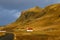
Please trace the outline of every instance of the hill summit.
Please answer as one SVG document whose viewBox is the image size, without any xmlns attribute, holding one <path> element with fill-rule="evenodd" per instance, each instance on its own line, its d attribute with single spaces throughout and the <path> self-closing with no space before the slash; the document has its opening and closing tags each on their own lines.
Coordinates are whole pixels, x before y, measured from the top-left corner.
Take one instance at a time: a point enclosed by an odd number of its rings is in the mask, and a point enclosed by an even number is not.
<svg viewBox="0 0 60 40">
<path fill-rule="evenodd" d="M 30 20 L 35 19 L 42 14 L 40 14 L 42 10 L 43 9 L 37 6 L 36 7 L 30 8 L 27 10 L 21 12 L 21 16 L 16 20 L 22 22 L 22 21 L 26 21 Z"/>
</svg>

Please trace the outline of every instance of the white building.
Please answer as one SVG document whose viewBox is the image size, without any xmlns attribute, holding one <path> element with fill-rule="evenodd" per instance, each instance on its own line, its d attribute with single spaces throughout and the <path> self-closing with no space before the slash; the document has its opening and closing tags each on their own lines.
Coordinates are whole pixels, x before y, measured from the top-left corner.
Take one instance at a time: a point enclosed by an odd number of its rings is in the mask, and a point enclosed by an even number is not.
<svg viewBox="0 0 60 40">
<path fill-rule="evenodd" d="M 32 32 L 34 30 L 31 28 L 27 28 L 27 32 Z"/>
</svg>

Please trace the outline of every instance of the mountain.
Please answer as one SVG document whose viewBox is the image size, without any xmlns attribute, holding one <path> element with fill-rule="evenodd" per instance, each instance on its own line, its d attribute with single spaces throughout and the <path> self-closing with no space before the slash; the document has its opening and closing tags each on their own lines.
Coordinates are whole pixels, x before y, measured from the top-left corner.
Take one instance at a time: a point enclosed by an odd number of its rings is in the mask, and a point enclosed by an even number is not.
<svg viewBox="0 0 60 40">
<path fill-rule="evenodd" d="M 53 35 L 57 36 L 55 35 L 59 36 L 57 39 L 58 40 L 59 40 L 60 35 L 60 4 L 53 4 L 51 5 L 44 7 L 46 8 L 41 8 L 37 6 L 32 8 L 30 8 L 27 10 L 21 12 L 21 16 L 13 23 L 7 25 L 1 30 L 6 30 L 8 33 L 8 31 L 13 32 L 18 32 L 18 34 L 17 35 L 21 33 L 22 34 L 24 34 L 25 33 L 27 29 L 25 29 L 30 27 L 35 31 L 30 34 L 42 34 Z M 51 39 L 53 39 L 52 37 Z M 22 31 L 24 32 L 21 32 Z"/>
<path fill-rule="evenodd" d="M 40 12 L 43 10 L 43 9 L 37 6 L 32 8 L 31 8 L 27 10 L 21 12 L 21 16 L 16 20 L 16 22 L 6 25 L 6 27 L 2 30 L 6 30 L 15 29 L 19 29 L 20 27 L 20 29 L 25 27 L 25 25 L 26 25 L 33 20 L 34 20 L 42 16 L 44 14 Z M 22 26 L 24 27 L 21 27 Z"/>
</svg>

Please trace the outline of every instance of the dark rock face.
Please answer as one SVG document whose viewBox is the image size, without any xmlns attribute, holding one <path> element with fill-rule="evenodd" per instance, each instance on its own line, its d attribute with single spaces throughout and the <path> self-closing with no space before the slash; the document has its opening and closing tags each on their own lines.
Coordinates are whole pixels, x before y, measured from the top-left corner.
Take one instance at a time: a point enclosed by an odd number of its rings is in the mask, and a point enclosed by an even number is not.
<svg viewBox="0 0 60 40">
<path fill-rule="evenodd" d="M 40 17 L 42 15 L 41 10 L 42 12 L 42 8 L 38 7 L 33 7 L 35 8 L 31 8 L 27 10 L 21 12 L 21 16 L 16 20 L 19 22 L 28 20 L 35 19 L 39 16 Z"/>
<path fill-rule="evenodd" d="M 14 34 L 10 33 L 5 33 L 7 34 L 1 37 L 0 36 L 0 40 L 14 40 Z"/>
</svg>

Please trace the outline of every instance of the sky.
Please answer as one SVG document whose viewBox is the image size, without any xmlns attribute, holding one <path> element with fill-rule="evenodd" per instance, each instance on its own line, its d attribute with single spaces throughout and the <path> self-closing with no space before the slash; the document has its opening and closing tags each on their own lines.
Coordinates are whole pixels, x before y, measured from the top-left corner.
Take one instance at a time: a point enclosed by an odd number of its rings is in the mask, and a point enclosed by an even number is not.
<svg viewBox="0 0 60 40">
<path fill-rule="evenodd" d="M 17 18 L 21 15 L 21 11 L 25 10 L 29 8 L 31 8 L 35 6 L 39 6 L 39 7 L 43 8 L 48 5 L 58 3 L 60 3 L 60 0 L 0 0 L 0 25 L 3 26 L 1 25 L 6 25 L 13 22 L 17 20 Z"/>
</svg>

